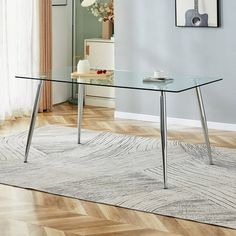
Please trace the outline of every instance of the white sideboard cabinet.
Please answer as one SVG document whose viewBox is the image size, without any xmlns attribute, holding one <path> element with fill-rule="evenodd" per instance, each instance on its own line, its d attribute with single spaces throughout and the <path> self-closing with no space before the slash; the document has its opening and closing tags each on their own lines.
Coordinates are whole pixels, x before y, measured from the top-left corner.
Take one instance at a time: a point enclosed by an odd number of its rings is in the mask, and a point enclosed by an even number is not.
<svg viewBox="0 0 236 236">
<path fill-rule="evenodd" d="M 114 70 L 114 41 L 112 40 L 96 39 L 86 39 L 84 44 L 84 48 L 85 58 L 89 60 L 92 69 L 99 69 Z M 114 88 L 91 86 L 86 86 L 86 89 L 85 104 L 88 105 L 106 107 L 114 108 L 115 106 L 115 92 Z"/>
</svg>

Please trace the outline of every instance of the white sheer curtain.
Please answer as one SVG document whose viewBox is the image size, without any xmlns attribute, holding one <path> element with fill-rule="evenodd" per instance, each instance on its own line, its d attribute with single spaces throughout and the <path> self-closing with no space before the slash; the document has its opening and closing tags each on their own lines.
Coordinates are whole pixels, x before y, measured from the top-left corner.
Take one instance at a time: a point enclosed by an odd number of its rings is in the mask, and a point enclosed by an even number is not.
<svg viewBox="0 0 236 236">
<path fill-rule="evenodd" d="M 39 33 L 38 10 L 38 0 L 0 0 L 0 121 L 3 120 L 29 114 L 32 107 L 37 82 L 18 79 L 15 79 L 15 75 L 22 74 L 35 75 L 39 69 Z"/>
</svg>

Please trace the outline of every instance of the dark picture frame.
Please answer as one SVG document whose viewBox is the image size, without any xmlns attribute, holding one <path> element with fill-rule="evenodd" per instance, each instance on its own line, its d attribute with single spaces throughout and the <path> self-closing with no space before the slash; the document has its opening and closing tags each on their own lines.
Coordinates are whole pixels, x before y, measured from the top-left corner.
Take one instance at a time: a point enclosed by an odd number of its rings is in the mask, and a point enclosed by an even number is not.
<svg viewBox="0 0 236 236">
<path fill-rule="evenodd" d="M 219 0 L 175 0 L 175 26 L 178 27 L 184 27 L 203 28 L 201 27 L 210 28 L 216 28 L 220 27 L 220 20 L 219 11 L 220 7 L 219 4 Z M 190 4 L 194 7 L 185 7 L 184 4 L 186 3 Z M 199 11 L 199 5 L 206 7 L 205 9 L 200 9 Z"/>
<path fill-rule="evenodd" d="M 52 6 L 67 6 L 68 2 L 67 4 L 67 0 L 52 0 Z"/>
</svg>

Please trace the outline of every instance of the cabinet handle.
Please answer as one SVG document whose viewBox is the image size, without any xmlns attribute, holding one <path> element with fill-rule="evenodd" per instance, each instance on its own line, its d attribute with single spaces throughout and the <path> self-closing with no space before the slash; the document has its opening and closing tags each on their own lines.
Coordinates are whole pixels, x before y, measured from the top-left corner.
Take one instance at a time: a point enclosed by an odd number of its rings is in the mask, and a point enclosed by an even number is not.
<svg viewBox="0 0 236 236">
<path fill-rule="evenodd" d="M 90 54 L 90 46 L 88 44 L 86 47 L 86 55 L 89 56 Z"/>
</svg>

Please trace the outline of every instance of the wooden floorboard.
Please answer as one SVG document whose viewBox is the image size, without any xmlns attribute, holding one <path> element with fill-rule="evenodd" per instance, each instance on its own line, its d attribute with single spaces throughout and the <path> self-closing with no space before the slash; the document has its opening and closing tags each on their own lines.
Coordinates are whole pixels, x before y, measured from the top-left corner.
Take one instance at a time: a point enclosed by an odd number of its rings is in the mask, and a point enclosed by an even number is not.
<svg viewBox="0 0 236 236">
<path fill-rule="evenodd" d="M 131 210 L 69 198 L 53 195 L 36 191 L 32 191 L 4 185 L 0 185 L 0 236 L 59 236 L 98 235 L 111 236 L 111 235 L 124 236 L 185 236 L 236 236 L 235 230 L 189 221 Z M 84 116 L 83 128 L 95 130 L 105 130 L 120 133 L 150 137 L 160 137 L 158 124 L 147 122 L 114 119 L 112 109 L 92 107 L 85 107 Z M 36 126 L 54 125 L 58 124 L 72 127 L 76 127 L 77 117 L 77 112 L 76 107 L 69 104 L 62 104 L 55 107 L 52 113 L 39 114 Z M 179 140 L 194 143 L 203 143 L 203 138 L 201 129 L 195 129 L 184 127 L 170 127 L 168 134 L 168 139 Z M 210 130 L 210 135 L 211 143 L 216 146 L 232 148 L 236 148 L 236 133 L 226 131 Z M 28 117 L 19 118 L 0 125 L 0 135 L 10 135 L 28 129 L 29 121 Z"/>
</svg>

